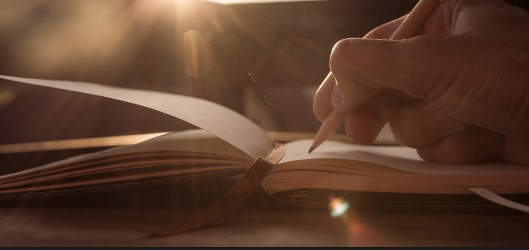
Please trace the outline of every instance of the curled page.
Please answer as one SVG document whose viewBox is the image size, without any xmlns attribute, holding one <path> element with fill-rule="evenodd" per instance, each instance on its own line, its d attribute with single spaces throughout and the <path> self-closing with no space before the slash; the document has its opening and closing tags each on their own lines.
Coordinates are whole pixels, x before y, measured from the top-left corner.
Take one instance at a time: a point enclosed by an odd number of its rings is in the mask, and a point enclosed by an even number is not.
<svg viewBox="0 0 529 250">
<path fill-rule="evenodd" d="M 0 75 L 0 78 L 16 82 L 71 91 L 105 97 L 142 106 L 170 115 L 211 133 L 239 149 L 254 159 L 256 159 L 261 156 L 267 156 L 273 148 L 273 142 L 265 131 L 246 117 L 234 111 L 213 102 L 192 97 L 174 94 L 144 90 L 129 89 L 82 82 L 65 81 L 34 79 Z"/>
<path fill-rule="evenodd" d="M 466 188 L 470 191 L 476 194 L 481 197 L 497 204 L 517 210 L 527 213 L 529 213 L 529 206 L 519 203 L 512 201 L 502 197 L 486 188 L 480 187 L 474 187 L 472 188 Z"/>
</svg>

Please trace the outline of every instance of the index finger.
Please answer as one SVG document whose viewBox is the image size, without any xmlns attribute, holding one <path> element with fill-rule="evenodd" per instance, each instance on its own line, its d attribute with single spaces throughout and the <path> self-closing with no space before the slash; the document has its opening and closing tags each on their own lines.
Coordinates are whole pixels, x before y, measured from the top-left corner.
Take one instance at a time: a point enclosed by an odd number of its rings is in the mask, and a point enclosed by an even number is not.
<svg viewBox="0 0 529 250">
<path fill-rule="evenodd" d="M 376 89 L 371 87 L 365 86 L 361 84 L 339 84 L 345 81 L 339 72 L 337 72 L 336 79 L 332 79 L 336 86 L 333 88 L 337 88 L 335 91 L 339 92 L 343 99 L 340 106 L 333 107 L 342 112 L 346 112 L 356 108 L 364 103 L 369 99 Z M 406 17 L 405 15 L 399 18 L 386 23 L 377 27 L 366 34 L 363 38 L 370 39 L 386 39 L 390 37 L 401 24 Z M 320 119 L 330 112 L 325 108 L 319 107 L 321 104 L 315 102 L 314 108 L 316 116 Z M 324 91 L 314 100 L 330 100 L 330 96 L 322 93 L 332 92 L 328 83 L 327 87 L 322 85 Z M 333 71 L 332 62 L 331 63 L 331 72 Z M 328 76 L 325 82 L 328 81 L 329 76 Z M 329 97 L 327 98 L 321 98 L 323 97 Z"/>
</svg>

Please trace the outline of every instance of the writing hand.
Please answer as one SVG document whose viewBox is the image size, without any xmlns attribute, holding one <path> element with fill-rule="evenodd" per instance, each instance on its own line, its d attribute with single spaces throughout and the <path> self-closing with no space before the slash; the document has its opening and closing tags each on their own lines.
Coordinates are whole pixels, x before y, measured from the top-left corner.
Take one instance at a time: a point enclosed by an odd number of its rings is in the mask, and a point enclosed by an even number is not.
<svg viewBox="0 0 529 250">
<path fill-rule="evenodd" d="M 314 113 L 321 122 L 333 108 L 347 113 L 345 124 L 346 133 L 356 143 L 367 144 L 373 141 L 384 124 L 388 122 L 396 138 L 401 144 L 416 148 L 420 156 L 426 160 L 451 163 L 466 163 L 499 159 L 510 162 L 529 165 L 529 61 L 529 14 L 500 1 L 488 0 L 448 0 L 440 2 L 413 38 L 395 41 L 386 40 L 404 19 L 398 19 L 378 27 L 367 34 L 363 39 L 357 38 L 340 40 L 335 46 L 330 57 L 330 72 L 316 93 L 314 100 Z"/>
</svg>

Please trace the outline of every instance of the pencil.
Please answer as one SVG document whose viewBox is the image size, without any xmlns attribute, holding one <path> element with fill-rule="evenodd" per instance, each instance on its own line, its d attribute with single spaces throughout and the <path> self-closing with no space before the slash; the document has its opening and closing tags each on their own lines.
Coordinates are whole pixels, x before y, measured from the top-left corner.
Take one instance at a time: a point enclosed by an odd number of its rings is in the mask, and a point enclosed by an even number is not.
<svg viewBox="0 0 529 250">
<path fill-rule="evenodd" d="M 428 16 L 440 0 L 420 0 L 395 31 L 389 39 L 394 40 L 403 39 L 411 37 Z M 345 119 L 345 113 L 342 113 L 334 109 L 326 118 L 323 122 L 308 152 L 310 153 L 328 138 L 333 135 L 338 128 L 342 125 Z"/>
</svg>

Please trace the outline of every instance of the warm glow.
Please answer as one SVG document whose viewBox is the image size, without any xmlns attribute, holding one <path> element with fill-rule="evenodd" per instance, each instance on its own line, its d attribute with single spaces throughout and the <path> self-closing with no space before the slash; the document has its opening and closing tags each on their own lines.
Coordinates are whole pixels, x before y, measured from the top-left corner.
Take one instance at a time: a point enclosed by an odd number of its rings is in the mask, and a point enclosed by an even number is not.
<svg viewBox="0 0 529 250">
<path fill-rule="evenodd" d="M 184 63 L 185 72 L 190 76 L 198 78 L 206 74 L 211 67 L 211 53 L 209 45 L 200 32 L 193 30 L 189 30 L 184 33 L 183 36 L 181 52 L 183 65 Z"/>
<path fill-rule="evenodd" d="M 0 108 L 2 105 L 6 105 L 8 104 L 14 100 L 14 96 L 15 96 L 13 91 L 9 90 L 4 90 L 0 89 Z"/>
<path fill-rule="evenodd" d="M 329 205 L 329 209 L 331 210 L 331 216 L 334 217 L 338 217 L 344 214 L 349 208 L 349 203 L 348 203 L 341 198 L 339 197 L 331 197 Z"/>
<path fill-rule="evenodd" d="M 302 2 L 319 1 L 323 1 L 321 0 L 208 0 L 208 1 L 216 3 L 229 5 L 230 4 L 245 4 L 264 3 L 268 3 L 287 2 Z"/>
<path fill-rule="evenodd" d="M 331 216 L 338 219 L 337 221 L 342 223 L 343 229 L 348 231 L 349 244 L 352 246 L 366 246 L 375 244 L 376 245 L 387 245 L 391 243 L 383 234 L 371 225 L 363 221 L 362 214 L 356 213 L 351 205 L 346 200 L 341 197 L 331 196 L 330 198 L 328 207 L 331 212 Z"/>
<path fill-rule="evenodd" d="M 195 0 L 173 0 L 175 4 L 175 7 L 178 9 L 186 11 L 187 10 L 192 10 L 196 5 L 199 1 Z"/>
</svg>

